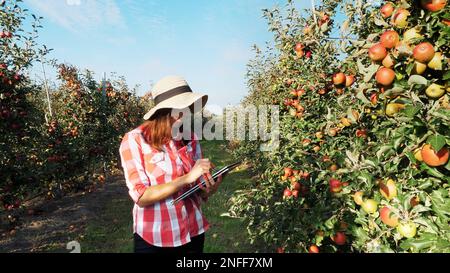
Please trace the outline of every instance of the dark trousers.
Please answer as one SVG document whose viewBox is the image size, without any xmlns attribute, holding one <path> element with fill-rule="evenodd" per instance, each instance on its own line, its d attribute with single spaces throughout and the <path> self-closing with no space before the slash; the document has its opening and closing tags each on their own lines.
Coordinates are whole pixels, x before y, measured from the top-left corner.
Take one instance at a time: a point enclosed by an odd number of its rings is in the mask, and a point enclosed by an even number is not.
<svg viewBox="0 0 450 273">
<path fill-rule="evenodd" d="M 195 254 L 199 254 L 203 253 L 204 243 L 205 238 L 204 234 L 199 235 L 191 238 L 191 242 L 181 246 L 177 247 L 158 247 L 150 244 L 137 234 L 134 234 L 134 253 L 156 253 L 173 254 L 177 254 L 179 255 L 189 253 Z"/>
</svg>

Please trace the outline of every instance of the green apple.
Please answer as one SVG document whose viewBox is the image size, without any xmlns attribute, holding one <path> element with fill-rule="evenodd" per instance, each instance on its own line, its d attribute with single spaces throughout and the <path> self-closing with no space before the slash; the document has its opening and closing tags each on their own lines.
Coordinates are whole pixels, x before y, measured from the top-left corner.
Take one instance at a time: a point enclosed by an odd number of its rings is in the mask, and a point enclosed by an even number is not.
<svg viewBox="0 0 450 273">
<path fill-rule="evenodd" d="M 435 99 L 439 98 L 443 96 L 445 92 L 444 86 L 438 84 L 432 83 L 426 90 L 426 95 L 431 98 Z"/>
<path fill-rule="evenodd" d="M 403 8 L 400 8 L 394 15 L 392 18 L 392 24 L 397 27 L 400 28 L 405 28 L 408 24 L 408 17 L 410 16 L 410 12 L 407 10 Z"/>
<path fill-rule="evenodd" d="M 416 62 L 415 60 L 413 69 L 412 73 L 415 74 L 416 74 L 420 75 L 424 73 L 427 67 L 427 64 L 422 63 L 417 61 Z"/>
<path fill-rule="evenodd" d="M 444 58 L 443 57 L 442 53 L 438 52 L 437 51 L 434 55 L 434 56 L 430 62 L 428 63 L 428 67 L 434 70 L 442 70 L 442 63 Z"/>
<path fill-rule="evenodd" d="M 353 196 L 354 200 L 354 201 L 357 205 L 361 205 L 363 202 L 363 194 L 365 194 L 361 191 L 356 192 Z"/>
<path fill-rule="evenodd" d="M 406 107 L 402 104 L 398 103 L 389 103 L 386 107 L 386 115 L 390 117 L 392 117 L 401 110 L 405 108 Z"/>
<path fill-rule="evenodd" d="M 362 203 L 361 206 L 364 211 L 369 214 L 375 213 L 377 210 L 378 204 L 375 200 L 371 199 L 368 199 Z"/>
<path fill-rule="evenodd" d="M 409 222 L 404 222 L 400 223 L 397 227 L 397 230 L 402 237 L 411 238 L 412 238 L 416 235 L 417 231 L 417 227 L 416 224 L 411 221 L 407 221 Z"/>
<path fill-rule="evenodd" d="M 389 180 L 385 183 L 381 182 L 380 185 L 380 192 L 382 195 L 384 197 L 389 200 L 391 200 L 397 196 L 397 189 L 395 181 L 392 179 L 387 179 Z"/>
</svg>

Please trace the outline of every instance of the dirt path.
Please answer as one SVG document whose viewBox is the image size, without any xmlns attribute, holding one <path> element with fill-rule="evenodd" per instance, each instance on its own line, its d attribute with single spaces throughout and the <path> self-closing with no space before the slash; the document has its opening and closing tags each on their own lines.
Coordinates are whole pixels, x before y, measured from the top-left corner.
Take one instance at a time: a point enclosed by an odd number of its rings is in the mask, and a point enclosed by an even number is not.
<svg viewBox="0 0 450 273">
<path fill-rule="evenodd" d="M 107 183 L 102 187 L 91 193 L 79 193 L 66 196 L 59 200 L 50 201 L 42 200 L 34 200 L 31 206 L 35 213 L 32 216 L 25 212 L 17 216 L 19 226 L 12 233 L 6 230 L 0 230 L 0 252 L 71 252 L 66 249 L 68 242 L 75 240 L 82 240 L 85 229 L 90 220 L 100 217 L 105 205 L 109 203 L 110 200 L 127 198 L 126 188 L 121 175 L 117 175 L 109 178 Z"/>
</svg>

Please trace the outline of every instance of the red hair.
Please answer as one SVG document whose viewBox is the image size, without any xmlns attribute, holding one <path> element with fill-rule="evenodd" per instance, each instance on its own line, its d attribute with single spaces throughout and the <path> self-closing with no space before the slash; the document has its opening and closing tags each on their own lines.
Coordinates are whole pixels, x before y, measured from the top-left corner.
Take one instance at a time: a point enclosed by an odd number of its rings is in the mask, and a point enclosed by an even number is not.
<svg viewBox="0 0 450 273">
<path fill-rule="evenodd" d="M 152 147 L 158 150 L 158 151 L 162 151 L 163 145 L 169 143 L 172 138 L 172 132 L 171 109 L 164 109 L 157 112 L 151 119 L 147 121 L 142 124 L 143 134 L 145 141 Z"/>
</svg>

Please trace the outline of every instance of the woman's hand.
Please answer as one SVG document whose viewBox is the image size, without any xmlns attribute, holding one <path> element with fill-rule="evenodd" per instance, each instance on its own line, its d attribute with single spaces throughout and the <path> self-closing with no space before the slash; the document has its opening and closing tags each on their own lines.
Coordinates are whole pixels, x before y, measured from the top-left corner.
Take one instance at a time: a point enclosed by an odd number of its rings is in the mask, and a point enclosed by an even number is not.
<svg viewBox="0 0 450 273">
<path fill-rule="evenodd" d="M 191 184 L 198 180 L 201 176 L 206 174 L 207 176 L 212 177 L 209 173 L 211 166 L 209 159 L 200 159 L 199 161 L 198 159 L 194 166 L 189 173 L 185 175 L 185 179 L 186 184 Z"/>
<path fill-rule="evenodd" d="M 180 190 L 187 185 L 191 184 L 198 180 L 198 178 L 204 175 L 208 175 L 211 177 L 209 173 L 211 166 L 209 159 L 199 159 L 189 173 L 183 176 L 179 177 L 168 183 L 147 187 L 143 194 L 136 203 L 140 207 L 144 207 L 149 206 L 155 203 L 168 198 Z"/>
<path fill-rule="evenodd" d="M 223 178 L 223 176 L 221 175 L 217 177 L 216 181 L 213 180 L 210 174 L 208 174 L 205 176 L 209 179 L 206 182 L 206 188 L 204 187 L 202 187 L 203 193 L 202 192 L 202 197 L 205 198 L 210 196 L 217 192 L 218 189 L 222 182 Z M 215 166 L 212 162 L 211 165 L 214 169 L 215 167 Z"/>
</svg>

